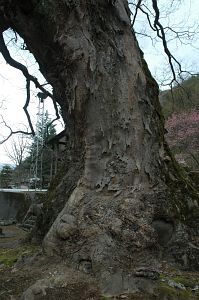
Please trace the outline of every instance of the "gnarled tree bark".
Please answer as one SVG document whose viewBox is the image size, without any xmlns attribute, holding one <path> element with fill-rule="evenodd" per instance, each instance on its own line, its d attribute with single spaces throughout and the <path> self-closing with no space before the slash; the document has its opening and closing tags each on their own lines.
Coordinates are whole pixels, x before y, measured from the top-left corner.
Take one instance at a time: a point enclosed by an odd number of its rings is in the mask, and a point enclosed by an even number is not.
<svg viewBox="0 0 199 300">
<path fill-rule="evenodd" d="M 54 208 L 61 203 L 63 207 L 44 239 L 44 249 L 49 254 L 63 255 L 72 265 L 97 276 L 105 290 L 115 293 L 131 287 L 135 270 L 141 266 L 161 265 L 160 253 L 164 251 L 164 259 L 185 267 L 199 267 L 199 250 L 195 236 L 198 234 L 198 222 L 196 217 L 198 209 L 197 195 L 172 158 L 164 139 L 164 124 L 158 99 L 158 87 L 148 69 L 130 26 L 130 16 L 126 0 L 109 1 L 105 0 L 91 1 L 66 0 L 54 1 L 22 1 L 16 0 L 6 1 L 0 0 L 1 30 L 11 27 L 23 37 L 29 49 L 34 55 L 44 76 L 53 87 L 54 97 L 61 107 L 69 138 L 67 149 L 67 166 L 63 173 L 62 179 L 53 195 Z"/>
</svg>

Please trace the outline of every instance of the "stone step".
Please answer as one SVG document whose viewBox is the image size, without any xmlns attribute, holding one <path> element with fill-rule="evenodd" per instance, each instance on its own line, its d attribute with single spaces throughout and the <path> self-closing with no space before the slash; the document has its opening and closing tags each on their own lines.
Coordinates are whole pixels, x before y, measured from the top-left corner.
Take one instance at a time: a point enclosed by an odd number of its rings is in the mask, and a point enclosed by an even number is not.
<svg viewBox="0 0 199 300">
<path fill-rule="evenodd" d="M 37 216 L 33 215 L 32 215 L 27 219 L 36 220 L 37 218 Z"/>
<path fill-rule="evenodd" d="M 26 224 L 35 225 L 36 221 L 34 220 L 28 219 L 22 224 Z"/>
<path fill-rule="evenodd" d="M 28 224 L 24 223 L 20 226 L 22 227 L 30 230 L 31 229 L 33 228 L 33 225 Z"/>
</svg>

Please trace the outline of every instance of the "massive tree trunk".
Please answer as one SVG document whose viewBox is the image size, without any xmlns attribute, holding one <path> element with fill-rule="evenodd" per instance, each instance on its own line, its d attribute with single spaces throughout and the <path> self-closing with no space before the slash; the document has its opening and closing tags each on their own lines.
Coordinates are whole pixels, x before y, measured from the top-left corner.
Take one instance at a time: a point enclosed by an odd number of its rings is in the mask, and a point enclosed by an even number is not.
<svg viewBox="0 0 199 300">
<path fill-rule="evenodd" d="M 192 213 L 197 211 L 198 203 L 194 191 L 171 156 L 164 139 L 164 125 L 158 98 L 158 87 L 151 75 L 140 51 L 134 34 L 130 27 L 130 14 L 126 0 L 110 1 L 106 0 L 86 1 L 69 0 L 51 1 L 1 1 L 0 6 L 1 21 L 0 26 L 2 31 L 9 27 L 17 31 L 24 39 L 29 49 L 34 55 L 39 64 L 41 71 L 53 88 L 54 97 L 61 107 L 69 138 L 66 157 L 67 163 L 62 175 L 62 179 L 53 194 L 52 202 L 55 208 L 61 202 L 63 207 L 44 239 L 44 249 L 49 254 L 63 255 L 72 265 L 99 277 L 104 288 L 120 290 L 130 286 L 136 268 L 161 265 L 162 255 L 170 262 L 180 264 L 185 267 L 199 267 L 199 253 L 194 235 L 198 234 L 197 218 Z M 115 286 L 110 283 L 117 282 Z"/>
</svg>

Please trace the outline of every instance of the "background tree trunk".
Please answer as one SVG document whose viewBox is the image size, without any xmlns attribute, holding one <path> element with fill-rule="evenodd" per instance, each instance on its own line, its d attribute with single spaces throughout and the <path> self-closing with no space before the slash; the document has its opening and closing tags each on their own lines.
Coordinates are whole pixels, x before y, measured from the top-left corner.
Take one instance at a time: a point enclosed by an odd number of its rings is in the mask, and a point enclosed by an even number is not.
<svg viewBox="0 0 199 300">
<path fill-rule="evenodd" d="M 63 208 L 44 239 L 44 248 L 47 253 L 62 255 L 78 268 L 98 276 L 106 290 L 122 290 L 125 284 L 130 285 L 130 278 L 133 282 L 133 273 L 138 266 L 160 266 L 162 261 L 160 253 L 164 251 L 164 260 L 177 263 L 185 267 L 199 267 L 199 249 L 194 236 L 198 234 L 197 212 L 198 208 L 197 198 L 189 182 L 185 180 L 179 168 L 172 158 L 164 140 L 164 125 L 158 98 L 158 86 L 151 76 L 130 26 L 129 10 L 126 0 L 108 1 L 79 1 L 75 0 L 45 1 L 22 1 L 13 0 L 9 4 L 1 0 L 1 9 L 4 13 L 4 26 L 11 27 L 22 36 L 38 62 L 42 73 L 53 87 L 54 96 L 61 107 L 69 138 L 67 149 L 66 166 L 61 175 L 61 179 L 55 190 L 51 192 L 48 213 L 53 214 L 50 210 L 54 207 Z M 54 216 L 59 212 L 56 208 Z M 45 219 L 52 221 L 54 217 Z"/>
</svg>

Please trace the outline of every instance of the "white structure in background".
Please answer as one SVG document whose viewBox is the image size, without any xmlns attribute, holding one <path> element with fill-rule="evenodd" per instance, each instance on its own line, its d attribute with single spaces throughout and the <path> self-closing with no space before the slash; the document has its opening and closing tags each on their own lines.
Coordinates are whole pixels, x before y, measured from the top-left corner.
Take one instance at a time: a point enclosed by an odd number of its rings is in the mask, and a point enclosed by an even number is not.
<svg viewBox="0 0 199 300">
<path fill-rule="evenodd" d="M 38 97 L 39 99 L 36 128 L 36 137 L 35 135 L 36 141 L 36 157 L 32 157 L 32 163 L 30 171 L 30 178 L 29 180 L 30 186 L 35 188 L 36 189 L 39 187 L 43 188 L 42 187 L 42 178 L 43 158 L 43 151 L 39 150 L 43 149 L 44 143 L 44 100 L 42 97 Z M 39 177 L 38 173 L 39 174 L 41 175 Z M 33 150 L 33 154 L 35 153 Z"/>
</svg>

